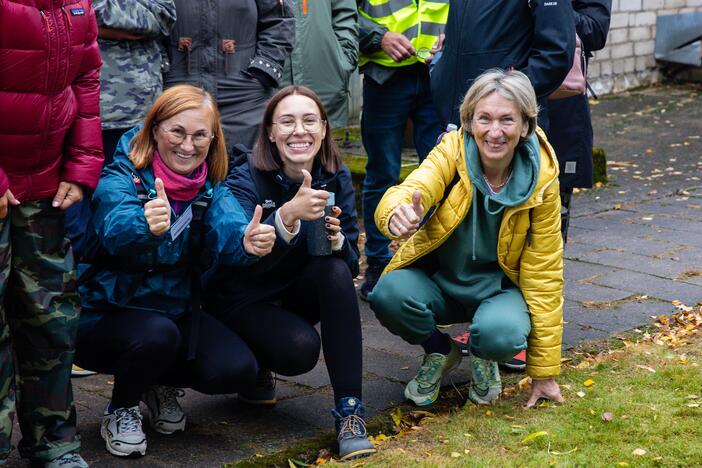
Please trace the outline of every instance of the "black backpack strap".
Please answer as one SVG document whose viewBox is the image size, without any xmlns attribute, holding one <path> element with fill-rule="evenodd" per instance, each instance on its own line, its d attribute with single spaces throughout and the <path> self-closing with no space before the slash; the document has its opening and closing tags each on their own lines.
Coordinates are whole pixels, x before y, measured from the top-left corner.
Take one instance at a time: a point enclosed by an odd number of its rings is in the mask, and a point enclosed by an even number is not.
<svg viewBox="0 0 702 468">
<path fill-rule="evenodd" d="M 187 360 L 190 361 L 194 359 L 196 353 L 200 331 L 200 326 L 202 311 L 202 284 L 203 264 L 207 261 L 203 259 L 204 233 L 204 221 L 206 213 L 212 199 L 213 188 L 209 188 L 204 196 L 197 199 L 190 205 L 192 210 L 192 218 L 190 222 L 190 234 L 188 245 L 188 256 L 191 272 L 191 322 L 190 333 L 188 343 L 188 349 Z"/>
</svg>

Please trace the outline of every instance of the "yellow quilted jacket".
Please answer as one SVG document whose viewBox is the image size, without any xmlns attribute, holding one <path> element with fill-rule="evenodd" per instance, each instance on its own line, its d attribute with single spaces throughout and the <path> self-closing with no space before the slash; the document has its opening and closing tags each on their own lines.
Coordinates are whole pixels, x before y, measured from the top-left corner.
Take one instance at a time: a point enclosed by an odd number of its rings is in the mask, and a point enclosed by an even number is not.
<svg viewBox="0 0 702 468">
<path fill-rule="evenodd" d="M 498 262 L 507 277 L 520 288 L 530 310 L 532 330 L 528 338 L 527 373 L 533 378 L 552 378 L 560 373 L 562 329 L 563 247 L 560 229 L 560 201 L 558 175 L 558 163 L 554 152 L 541 129 L 537 129 L 540 146 L 540 171 L 535 190 L 526 202 L 521 205 L 505 209 L 501 223 L 497 248 Z M 424 207 L 438 206 L 428 221 L 409 239 L 400 246 L 384 273 L 407 266 L 440 246 L 469 213 L 473 191 L 465 163 L 463 131 L 459 129 L 444 136 L 442 141 L 419 167 L 408 176 L 403 183 L 388 190 L 380 202 L 375 213 L 376 224 L 383 233 L 391 239 L 396 238 L 388 229 L 388 222 L 394 208 L 401 204 L 410 204 L 415 190 L 422 192 L 421 202 Z M 444 199 L 444 192 L 454 179 L 457 170 L 460 178 Z"/>
</svg>

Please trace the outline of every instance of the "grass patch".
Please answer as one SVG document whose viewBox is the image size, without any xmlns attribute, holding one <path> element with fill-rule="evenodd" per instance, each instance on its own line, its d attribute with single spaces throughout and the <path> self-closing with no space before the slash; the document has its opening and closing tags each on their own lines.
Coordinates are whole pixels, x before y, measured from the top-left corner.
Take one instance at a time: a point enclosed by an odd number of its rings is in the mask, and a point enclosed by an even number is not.
<svg viewBox="0 0 702 468">
<path fill-rule="evenodd" d="M 702 374 L 699 367 L 702 357 L 702 339 L 698 325 L 682 324 L 683 335 L 663 332 L 676 324 L 662 317 L 653 334 L 641 332 L 648 339 L 638 345 L 625 339 L 623 349 L 602 351 L 597 355 L 587 355 L 580 363 L 567 366 L 559 380 L 566 401 L 562 406 L 544 402 L 537 410 L 522 409 L 528 393 L 513 387 L 496 405 L 488 407 L 468 405 L 436 418 L 419 430 L 408 432 L 382 447 L 381 453 L 368 464 L 374 466 L 539 466 L 698 466 L 702 457 Z"/>
</svg>

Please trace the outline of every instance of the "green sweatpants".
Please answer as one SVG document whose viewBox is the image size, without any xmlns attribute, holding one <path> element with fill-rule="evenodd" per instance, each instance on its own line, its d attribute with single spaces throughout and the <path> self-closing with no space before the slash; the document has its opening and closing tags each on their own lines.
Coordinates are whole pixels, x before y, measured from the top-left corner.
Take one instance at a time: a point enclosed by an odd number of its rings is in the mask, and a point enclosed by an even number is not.
<svg viewBox="0 0 702 468">
<path fill-rule="evenodd" d="M 382 276 L 370 296 L 371 307 L 382 325 L 411 344 L 421 344 L 432 335 L 438 325 L 470 322 L 470 344 L 473 354 L 482 358 L 502 362 L 510 360 L 514 355 L 527 348 L 527 338 L 531 329 L 530 318 L 528 308 L 520 291 L 516 288 L 501 288 L 498 293 L 482 301 L 475 307 L 464 306 L 447 296 L 429 276 L 420 269 L 407 268 L 393 271 Z"/>
<path fill-rule="evenodd" d="M 22 436 L 19 449 L 22 456 L 37 461 L 47 461 L 79 448 L 80 444 L 76 434 L 76 416 L 70 379 L 79 312 L 79 302 L 76 286 L 73 257 L 69 242 L 65 239 L 63 212 L 52 207 L 50 200 L 24 202 L 20 205 L 10 207 L 7 217 L 0 221 L 0 464 L 10 455 L 13 418 L 16 405 Z"/>
</svg>

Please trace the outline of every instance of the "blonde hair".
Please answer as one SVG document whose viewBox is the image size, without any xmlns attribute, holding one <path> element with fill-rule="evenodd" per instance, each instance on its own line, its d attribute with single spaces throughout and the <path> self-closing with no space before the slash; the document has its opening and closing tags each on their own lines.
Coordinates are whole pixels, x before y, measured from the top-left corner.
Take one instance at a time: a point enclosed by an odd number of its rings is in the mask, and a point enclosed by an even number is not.
<svg viewBox="0 0 702 468">
<path fill-rule="evenodd" d="M 528 126 L 527 138 L 521 138 L 522 142 L 533 134 L 537 126 L 538 106 L 536 96 L 532 85 L 528 77 L 522 72 L 515 70 L 506 71 L 494 68 L 484 72 L 475 80 L 467 92 L 460 107 L 460 118 L 463 129 L 471 134 L 471 122 L 478 102 L 491 94 L 496 92 L 506 99 L 516 104 L 524 121 Z"/>
<path fill-rule="evenodd" d="M 213 123 L 212 133 L 214 137 L 209 149 L 206 159 L 208 170 L 208 179 L 215 183 L 223 181 L 227 177 L 228 163 L 226 144 L 220 119 L 220 115 L 214 100 L 208 92 L 201 88 L 185 84 L 171 87 L 165 90 L 156 100 L 145 117 L 143 127 L 134 137 L 131 143 L 129 158 L 137 169 L 143 169 L 152 163 L 157 145 L 154 136 L 154 130 L 159 123 L 187 110 L 204 108 L 210 111 Z"/>
</svg>

